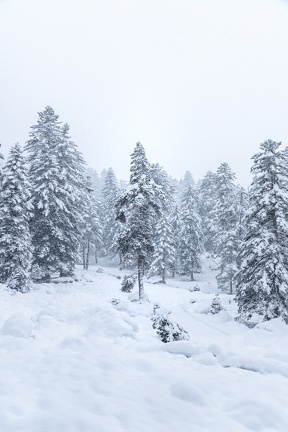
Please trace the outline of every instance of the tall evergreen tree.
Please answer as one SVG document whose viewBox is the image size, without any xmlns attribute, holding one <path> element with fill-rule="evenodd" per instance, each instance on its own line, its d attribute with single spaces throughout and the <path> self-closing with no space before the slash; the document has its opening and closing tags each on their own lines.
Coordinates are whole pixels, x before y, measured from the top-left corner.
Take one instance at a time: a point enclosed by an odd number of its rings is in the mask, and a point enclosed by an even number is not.
<svg viewBox="0 0 288 432">
<path fill-rule="evenodd" d="M 124 259 L 124 265 L 127 261 L 136 263 L 138 272 L 139 299 L 144 299 L 144 287 L 143 283 L 144 265 L 148 263 L 149 256 L 153 251 L 153 243 L 152 218 L 158 217 L 160 213 L 160 206 L 157 200 L 157 186 L 151 176 L 151 169 L 145 153 L 144 147 L 138 142 L 131 156 L 130 178 L 130 182 L 127 188 L 119 197 L 116 204 L 117 214 L 117 219 L 125 225 L 118 239 L 118 248 L 122 254 Z"/>
<path fill-rule="evenodd" d="M 157 186 L 156 197 L 160 207 L 161 217 L 153 222 L 153 238 L 154 250 L 151 256 L 149 275 L 154 275 L 158 274 L 162 276 L 162 282 L 165 283 L 167 275 L 171 272 L 175 259 L 175 245 L 171 222 L 171 213 L 174 202 L 174 189 L 169 179 L 167 172 L 158 164 L 151 164 L 151 176 Z"/>
<path fill-rule="evenodd" d="M 222 163 L 216 173 L 216 199 L 215 206 L 212 212 L 212 218 L 215 224 L 215 233 L 214 242 L 217 254 L 220 260 L 218 268 L 219 272 L 216 276 L 219 288 L 232 294 L 233 290 L 233 279 L 237 269 L 237 257 L 240 240 L 238 234 L 237 198 L 237 189 L 234 182 L 235 176 L 230 167 L 227 163 Z"/>
<path fill-rule="evenodd" d="M 161 275 L 162 281 L 165 285 L 167 276 L 173 272 L 173 268 L 175 260 L 175 242 L 172 230 L 171 222 L 167 213 L 164 213 L 157 222 L 154 235 L 154 251 L 152 257 L 152 262 L 148 274 L 150 276 L 157 275 Z"/>
<path fill-rule="evenodd" d="M 120 192 L 117 181 L 116 177 L 112 168 L 110 167 L 107 172 L 102 191 L 101 200 L 101 213 L 102 229 L 103 233 L 102 237 L 103 239 L 103 243 L 104 255 L 112 257 L 116 254 L 115 243 L 120 231 L 120 222 L 116 220 L 116 200 Z"/>
<path fill-rule="evenodd" d="M 86 196 L 86 200 L 84 203 L 84 208 L 82 229 L 81 250 L 82 260 L 84 269 L 88 270 L 90 262 L 90 256 L 93 254 L 95 258 L 95 262 L 97 263 L 99 250 L 103 247 L 102 238 L 102 228 L 100 223 L 99 212 L 98 213 L 99 203 L 97 206 L 97 201 L 93 192 L 91 181 L 89 177 L 87 177 L 86 182 L 86 188 L 87 192 Z"/>
<path fill-rule="evenodd" d="M 199 214 L 201 218 L 202 222 L 204 241 L 204 246 L 206 251 L 210 253 L 214 254 L 216 250 L 215 242 L 216 228 L 216 222 L 215 217 L 214 210 L 216 203 L 216 193 L 217 189 L 216 174 L 208 170 L 203 179 L 200 183 L 198 190 L 199 198 Z"/>
<path fill-rule="evenodd" d="M 59 271 L 61 276 L 72 275 L 80 243 L 81 236 L 80 225 L 82 221 L 83 204 L 83 195 L 87 194 L 84 185 L 84 161 L 68 134 L 69 128 L 67 124 L 63 126 L 52 108 L 48 106 L 43 111 L 39 113 L 38 124 L 31 127 L 30 138 L 25 147 L 28 153 L 28 162 L 30 167 L 29 178 L 32 188 L 33 214 L 31 220 L 32 243 L 34 247 L 33 264 L 39 266 L 45 279 L 49 279 L 52 272 Z"/>
<path fill-rule="evenodd" d="M 194 280 L 194 274 L 195 272 L 199 273 L 201 271 L 200 256 L 203 251 L 203 235 L 200 216 L 197 212 L 197 204 L 195 192 L 190 185 L 182 195 L 181 221 L 182 229 L 180 239 L 180 260 L 183 273 L 191 276 L 191 280 Z"/>
<path fill-rule="evenodd" d="M 90 179 L 92 190 L 93 188 L 93 194 L 96 199 L 96 200 L 100 202 L 101 198 L 101 189 L 100 180 L 99 176 L 97 172 L 94 168 L 88 167 L 87 166 L 85 176 Z"/>
<path fill-rule="evenodd" d="M 3 169 L 0 199 L 1 212 L 0 223 L 0 266 L 1 282 L 7 282 L 9 288 L 26 293 L 30 288 L 31 252 L 31 239 L 29 229 L 29 220 L 31 208 L 29 190 L 30 189 L 25 168 L 25 161 L 19 144 L 15 144 L 10 151 L 7 162 Z"/>
<path fill-rule="evenodd" d="M 173 196 L 175 192 L 174 188 L 171 183 L 168 175 L 166 171 L 158 164 L 151 164 L 151 176 L 153 180 L 157 186 L 157 195 L 159 203 L 163 212 L 169 213 L 173 207 L 174 201 L 174 196 Z"/>
<path fill-rule="evenodd" d="M 179 270 L 180 251 L 181 239 L 182 223 L 180 211 L 179 207 L 176 205 L 172 212 L 171 219 L 171 226 L 174 239 L 174 260 L 172 268 L 172 277 L 174 277 L 176 272 L 180 271 Z"/>
<path fill-rule="evenodd" d="M 241 261 L 240 269 L 235 278 L 237 291 L 235 299 L 238 304 L 239 318 L 245 321 L 254 320 L 253 315 L 257 314 L 264 321 L 281 316 L 288 324 L 288 225 L 287 221 L 288 213 L 288 171 L 285 156 L 280 149 L 280 143 L 269 140 L 261 144 L 260 152 L 252 157 L 254 163 L 252 167 L 253 179 L 249 192 L 249 199 L 250 207 L 247 213 L 246 222 L 246 233 L 239 254 Z"/>
</svg>

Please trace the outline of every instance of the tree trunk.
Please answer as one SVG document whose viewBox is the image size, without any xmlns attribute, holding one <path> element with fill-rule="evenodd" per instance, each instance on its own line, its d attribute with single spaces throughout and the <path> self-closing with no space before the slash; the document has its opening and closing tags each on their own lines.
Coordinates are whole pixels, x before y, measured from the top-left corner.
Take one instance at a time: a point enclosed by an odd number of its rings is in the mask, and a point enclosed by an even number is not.
<svg viewBox="0 0 288 432">
<path fill-rule="evenodd" d="M 138 256 L 138 277 L 139 295 L 139 300 L 143 300 L 144 298 L 144 292 L 143 275 L 143 271 L 144 265 L 143 258 L 142 256 Z"/>
<path fill-rule="evenodd" d="M 82 254 L 83 268 L 84 270 L 85 268 L 85 248 L 83 244 Z"/>
<path fill-rule="evenodd" d="M 89 262 L 90 246 L 90 240 L 88 237 L 87 244 L 86 258 L 85 261 L 85 268 L 87 271 L 89 266 Z"/>
<path fill-rule="evenodd" d="M 233 294 L 233 290 L 232 279 L 230 279 L 230 294 L 232 295 Z"/>
<path fill-rule="evenodd" d="M 194 274 L 192 270 L 191 275 L 191 281 L 194 281 Z"/>
<path fill-rule="evenodd" d="M 162 272 L 162 283 L 165 284 L 166 284 L 165 275 L 165 269 L 163 269 Z"/>
</svg>

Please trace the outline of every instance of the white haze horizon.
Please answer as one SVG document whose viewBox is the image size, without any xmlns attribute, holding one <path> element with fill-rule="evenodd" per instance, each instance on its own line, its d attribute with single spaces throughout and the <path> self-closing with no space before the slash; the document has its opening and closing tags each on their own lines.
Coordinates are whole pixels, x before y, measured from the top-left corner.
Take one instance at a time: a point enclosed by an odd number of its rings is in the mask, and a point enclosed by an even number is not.
<svg viewBox="0 0 288 432">
<path fill-rule="evenodd" d="M 288 0 L 183 0 L 177 2 L 172 0 L 119 0 L 84 0 L 1 0 L 0 5 L 0 87 L 1 101 L 0 108 L 2 152 L 6 155 L 15 141 L 23 145 L 29 138 L 30 126 L 36 124 L 39 112 L 49 105 L 53 108 L 61 121 L 69 124 L 72 139 L 78 146 L 88 165 L 98 172 L 112 167 L 118 179 L 129 180 L 130 157 L 137 141 L 141 142 L 151 163 L 159 163 L 173 178 L 182 179 L 186 171 L 190 171 L 196 181 L 202 178 L 208 170 L 215 171 L 222 162 L 227 162 L 236 176 L 236 182 L 246 187 L 251 183 L 251 157 L 259 151 L 260 144 L 267 139 L 282 141 L 283 147 L 288 145 L 288 26 Z"/>
</svg>

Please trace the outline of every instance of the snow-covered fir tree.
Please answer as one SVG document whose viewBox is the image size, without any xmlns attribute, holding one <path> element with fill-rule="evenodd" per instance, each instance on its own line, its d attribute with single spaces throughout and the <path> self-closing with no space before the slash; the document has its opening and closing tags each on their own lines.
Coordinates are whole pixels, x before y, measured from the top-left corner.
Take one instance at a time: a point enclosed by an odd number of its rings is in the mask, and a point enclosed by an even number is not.
<svg viewBox="0 0 288 432">
<path fill-rule="evenodd" d="M 101 197 L 101 191 L 100 180 L 99 176 L 97 172 L 94 168 L 88 167 L 86 169 L 85 177 L 87 178 L 89 177 L 93 191 L 92 192 L 97 201 L 99 201 L 100 203 Z"/>
<path fill-rule="evenodd" d="M 105 256 L 113 257 L 117 253 L 115 245 L 121 229 L 120 222 L 116 220 L 116 200 L 120 192 L 118 184 L 116 177 L 112 168 L 110 167 L 107 172 L 102 191 L 101 198 L 101 215 L 103 246 L 103 252 Z"/>
<path fill-rule="evenodd" d="M 6 282 L 9 288 L 26 293 L 30 287 L 30 277 L 32 253 L 31 239 L 29 228 L 29 222 L 31 206 L 29 193 L 30 187 L 28 183 L 24 157 L 19 144 L 15 144 L 11 149 L 6 163 L 3 169 L 1 185 L 0 204 L 1 211 L 0 218 L 0 267 L 1 281 Z"/>
<path fill-rule="evenodd" d="M 182 180 L 181 178 L 180 181 L 178 183 L 178 188 L 177 192 L 179 200 L 180 200 L 181 203 L 183 192 L 184 194 L 188 187 L 192 187 L 193 188 L 195 187 L 195 183 L 192 175 L 190 171 L 186 171 Z"/>
<path fill-rule="evenodd" d="M 259 153 L 253 156 L 254 163 L 252 167 L 253 179 L 249 192 L 249 201 L 250 205 L 246 218 L 246 233 L 239 254 L 241 261 L 240 269 L 235 278 L 237 289 L 235 299 L 238 305 L 239 319 L 246 321 L 258 319 L 265 321 L 281 316 L 288 324 L 288 225 L 287 221 L 288 213 L 288 174 L 287 161 L 280 147 L 281 143 L 269 140 L 261 144 Z"/>
<path fill-rule="evenodd" d="M 235 176 L 230 167 L 227 163 L 222 163 L 216 173 L 216 199 L 215 206 L 212 212 L 212 218 L 215 225 L 215 232 L 214 243 L 216 248 L 216 252 L 220 260 L 218 268 L 219 272 L 216 277 L 219 289 L 232 293 L 233 291 L 233 279 L 237 269 L 237 258 L 240 240 L 238 231 L 237 202 L 237 190 L 234 182 Z"/>
<path fill-rule="evenodd" d="M 217 187 L 216 178 L 216 174 L 208 170 L 203 179 L 200 183 L 198 190 L 199 200 L 199 214 L 201 218 L 202 222 L 204 241 L 204 246 L 206 251 L 214 255 L 216 250 L 215 244 L 216 222 L 214 219 L 213 209 L 215 208 L 216 202 L 216 191 Z"/>
<path fill-rule="evenodd" d="M 117 242 L 119 251 L 121 252 L 124 260 L 124 264 L 137 264 L 138 276 L 139 298 L 144 299 L 144 287 L 143 283 L 144 265 L 148 264 L 148 259 L 153 250 L 153 220 L 159 217 L 161 208 L 157 196 L 158 188 L 151 176 L 151 169 L 145 153 L 144 147 L 138 142 L 131 156 L 130 178 L 130 182 L 126 190 L 118 197 L 116 205 L 117 213 L 117 220 L 123 223 L 123 228 L 120 234 Z"/>
<path fill-rule="evenodd" d="M 175 261 L 175 243 L 170 219 L 169 218 L 168 213 L 164 213 L 160 218 L 156 224 L 154 236 L 154 251 L 152 257 L 152 262 L 149 269 L 148 276 L 159 275 L 161 276 L 161 282 L 165 284 L 167 275 L 172 274 Z"/>
<path fill-rule="evenodd" d="M 190 275 L 192 281 L 194 278 L 194 273 L 198 273 L 201 271 L 200 256 L 203 251 L 203 235 L 200 216 L 197 212 L 197 203 L 195 191 L 190 185 L 182 195 L 181 218 L 180 250 L 180 260 L 182 272 L 187 275 Z"/>
<path fill-rule="evenodd" d="M 174 201 L 173 194 L 174 190 L 169 180 L 168 174 L 157 164 L 151 164 L 151 176 L 157 186 L 157 199 L 160 206 L 161 216 L 153 225 L 153 238 L 154 250 L 152 255 L 148 274 L 149 276 L 156 275 L 160 275 L 163 283 L 166 283 L 166 278 L 173 270 L 173 266 L 175 259 L 174 235 L 173 235 L 170 215 Z"/>
<path fill-rule="evenodd" d="M 215 242 L 216 252 L 219 256 L 223 246 L 223 241 L 222 237 L 223 233 L 235 228 L 236 222 L 235 199 L 236 191 L 236 187 L 234 182 L 235 176 L 230 167 L 227 163 L 222 163 L 217 170 L 215 178 L 216 198 L 212 218 L 215 225 Z"/>
<path fill-rule="evenodd" d="M 61 276 L 72 275 L 81 239 L 80 227 L 82 220 L 83 204 L 83 196 L 87 193 L 84 184 L 84 161 L 75 144 L 70 140 L 68 124 L 62 125 L 54 111 L 51 107 L 47 106 L 39 115 L 37 124 L 31 127 L 30 138 L 26 145 L 27 159 L 30 167 L 29 178 L 31 185 L 33 208 L 33 214 L 31 220 L 31 228 L 33 249 L 33 264 L 39 267 L 43 274 L 43 278 L 49 279 L 52 272 L 60 272 Z"/>
<path fill-rule="evenodd" d="M 222 309 L 223 311 L 223 305 L 222 307 L 221 301 L 219 297 L 219 293 L 218 295 L 217 293 L 212 301 L 210 309 L 209 313 L 210 312 L 212 314 L 218 314 Z"/>
<path fill-rule="evenodd" d="M 171 212 L 174 202 L 174 188 L 171 183 L 168 175 L 166 171 L 158 164 L 151 164 L 151 176 L 157 186 L 157 195 L 159 203 L 161 210 L 167 212 Z"/>
<path fill-rule="evenodd" d="M 84 269 L 88 269 L 90 262 L 91 255 L 93 255 L 97 264 L 98 260 L 98 252 L 102 249 L 103 245 L 102 240 L 102 228 L 100 223 L 99 212 L 99 204 L 96 199 L 93 190 L 91 181 L 88 176 L 86 179 L 86 188 L 87 192 L 86 196 L 86 200 L 84 203 L 84 207 L 82 228 L 81 251 L 83 266 Z"/>
<path fill-rule="evenodd" d="M 249 205 L 248 194 L 248 190 L 247 190 L 239 185 L 237 185 L 236 188 L 236 199 L 235 199 L 237 226 L 237 235 L 240 242 L 243 240 L 246 231 L 245 218 L 246 213 Z"/>
<path fill-rule="evenodd" d="M 180 259 L 180 254 L 181 234 L 182 226 L 180 210 L 177 204 L 172 211 L 171 216 L 171 227 L 174 240 L 174 260 L 172 268 L 172 276 L 173 278 L 178 271 L 179 271 Z"/>
</svg>

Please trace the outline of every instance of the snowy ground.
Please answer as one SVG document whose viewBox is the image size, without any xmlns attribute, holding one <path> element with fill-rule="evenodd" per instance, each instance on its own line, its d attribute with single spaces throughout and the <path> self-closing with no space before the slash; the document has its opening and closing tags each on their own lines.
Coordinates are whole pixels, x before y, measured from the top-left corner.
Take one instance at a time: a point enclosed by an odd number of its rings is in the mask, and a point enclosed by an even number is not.
<svg viewBox="0 0 288 432">
<path fill-rule="evenodd" d="M 129 295 L 119 291 L 121 281 L 115 277 L 126 273 L 115 268 L 103 267 L 104 273 L 97 273 L 94 266 L 87 272 L 77 269 L 77 282 L 69 283 L 34 285 L 35 289 L 27 294 L 11 294 L 1 285 L 0 350 L 0 432 L 207 432 L 288 431 L 287 403 L 288 399 L 288 327 L 279 320 L 274 320 L 251 329 L 234 321 L 236 306 L 229 295 L 219 294 L 225 310 L 216 315 L 207 314 L 216 290 L 212 261 L 206 260 L 203 275 L 197 275 L 197 283 L 186 280 L 169 280 L 167 286 L 145 282 L 145 290 L 151 301 L 141 304 L 129 300 Z M 171 313 L 170 317 L 189 332 L 190 341 L 162 343 L 152 326 L 151 317 L 155 301 Z M 201 292 L 189 292 L 196 284 L 201 288 Z M 111 303 L 112 298 L 119 299 L 117 306 Z"/>
</svg>

